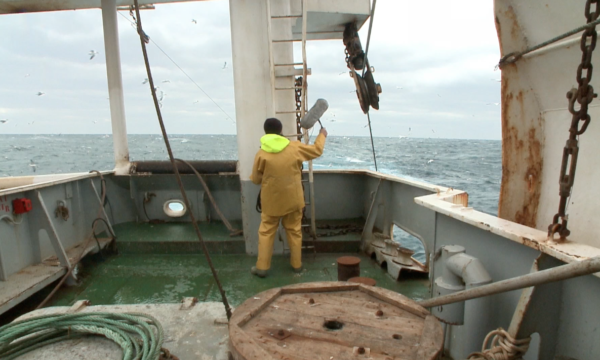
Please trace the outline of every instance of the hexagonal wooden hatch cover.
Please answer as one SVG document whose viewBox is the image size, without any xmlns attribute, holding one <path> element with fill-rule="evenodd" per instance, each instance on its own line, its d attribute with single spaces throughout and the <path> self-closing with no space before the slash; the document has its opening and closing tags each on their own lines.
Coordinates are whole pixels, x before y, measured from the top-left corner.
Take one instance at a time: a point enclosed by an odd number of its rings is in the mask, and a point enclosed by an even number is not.
<svg viewBox="0 0 600 360">
<path fill-rule="evenodd" d="M 442 347 L 443 333 L 440 322 L 425 309 L 403 295 L 384 289 L 361 284 L 341 282 L 319 282 L 294 285 L 264 291 L 247 300 L 235 310 L 230 322 L 230 349 L 235 360 L 300 360 L 380 359 L 384 360 L 435 359 Z"/>
</svg>

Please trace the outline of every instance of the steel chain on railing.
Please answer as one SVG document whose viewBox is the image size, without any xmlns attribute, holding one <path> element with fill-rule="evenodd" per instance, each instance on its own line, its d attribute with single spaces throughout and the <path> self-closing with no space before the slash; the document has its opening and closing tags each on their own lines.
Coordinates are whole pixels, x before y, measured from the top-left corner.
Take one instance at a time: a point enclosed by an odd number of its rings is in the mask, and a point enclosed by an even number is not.
<svg viewBox="0 0 600 360">
<path fill-rule="evenodd" d="M 302 98 L 303 78 L 304 77 L 300 76 L 295 78 L 294 86 L 296 110 L 295 115 L 296 113 L 296 134 L 299 134 L 297 138 L 298 141 L 302 141 L 302 137 L 301 116 Z M 302 210 L 302 215 L 301 224 L 308 224 L 309 222 L 306 216 L 306 206 Z M 301 171 L 304 169 L 304 164 L 302 164 Z M 304 192 L 304 185 L 302 184 L 303 194 Z M 304 227 L 303 229 L 308 229 Z"/>
<path fill-rule="evenodd" d="M 593 70 L 592 55 L 596 45 L 597 33 L 594 25 L 583 32 L 581 40 L 582 60 L 577 69 L 577 75 L 578 89 L 573 88 L 566 93 L 569 100 L 569 111 L 572 115 L 572 119 L 569 138 L 564 148 L 559 182 L 560 188 L 559 192 L 560 198 L 558 213 L 554 216 L 553 221 L 548 228 L 548 237 L 552 239 L 557 232 L 562 240 L 569 236 L 570 232 L 567 227 L 568 219 L 566 210 L 574 181 L 577 163 L 578 151 L 578 136 L 585 132 L 591 120 L 588 111 L 588 106 L 597 95 L 590 84 Z M 597 20 L 600 13 L 600 0 L 586 0 L 585 13 L 588 25 Z M 579 110 L 575 110 L 575 102 L 579 103 Z M 592 13 L 592 3 L 595 7 Z"/>
</svg>

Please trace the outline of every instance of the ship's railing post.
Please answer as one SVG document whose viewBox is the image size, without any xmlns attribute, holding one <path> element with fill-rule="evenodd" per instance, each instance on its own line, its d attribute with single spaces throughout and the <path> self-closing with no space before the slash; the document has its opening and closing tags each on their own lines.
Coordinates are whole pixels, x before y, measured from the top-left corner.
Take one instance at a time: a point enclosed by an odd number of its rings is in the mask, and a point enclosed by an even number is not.
<svg viewBox="0 0 600 360">
<path fill-rule="evenodd" d="M 116 0 L 101 0 L 104 35 L 105 52 L 108 84 L 111 119 L 115 162 L 115 170 L 116 174 L 127 174 L 129 170 L 129 158 L 124 101 L 119 46 L 117 16 Z"/>
</svg>

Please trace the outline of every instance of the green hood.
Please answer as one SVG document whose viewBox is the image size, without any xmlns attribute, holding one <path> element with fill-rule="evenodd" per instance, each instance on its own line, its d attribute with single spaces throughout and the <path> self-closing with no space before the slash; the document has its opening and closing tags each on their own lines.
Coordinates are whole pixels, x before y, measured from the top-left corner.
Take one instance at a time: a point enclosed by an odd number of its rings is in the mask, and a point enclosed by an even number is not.
<svg viewBox="0 0 600 360">
<path fill-rule="evenodd" d="M 282 151 L 289 145 L 290 141 L 284 137 L 274 134 L 265 134 L 261 139 L 261 149 L 269 153 L 278 153 Z"/>
</svg>

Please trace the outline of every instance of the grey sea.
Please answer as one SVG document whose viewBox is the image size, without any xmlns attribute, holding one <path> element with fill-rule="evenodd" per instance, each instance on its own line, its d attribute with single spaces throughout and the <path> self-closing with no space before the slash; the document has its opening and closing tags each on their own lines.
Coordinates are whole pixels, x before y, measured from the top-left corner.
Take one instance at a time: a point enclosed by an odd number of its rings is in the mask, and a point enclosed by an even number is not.
<svg viewBox="0 0 600 360">
<path fill-rule="evenodd" d="M 478 140 L 425 139 L 405 137 L 401 138 L 374 138 L 378 170 L 385 173 L 467 191 L 471 207 L 496 216 L 501 178 L 501 141 Z M 59 173 L 86 172 L 92 170 L 109 170 L 114 167 L 112 135 L 58 135 L 0 135 L 0 177 Z M 369 137 L 340 137 L 330 136 L 327 140 L 324 155 L 314 162 L 315 169 L 375 169 Z M 238 158 L 236 135 L 168 135 L 176 157 L 195 160 L 234 160 Z M 128 135 L 131 160 L 168 160 L 163 140 L 160 135 Z M 420 259 L 420 248 L 414 256 Z"/>
</svg>

